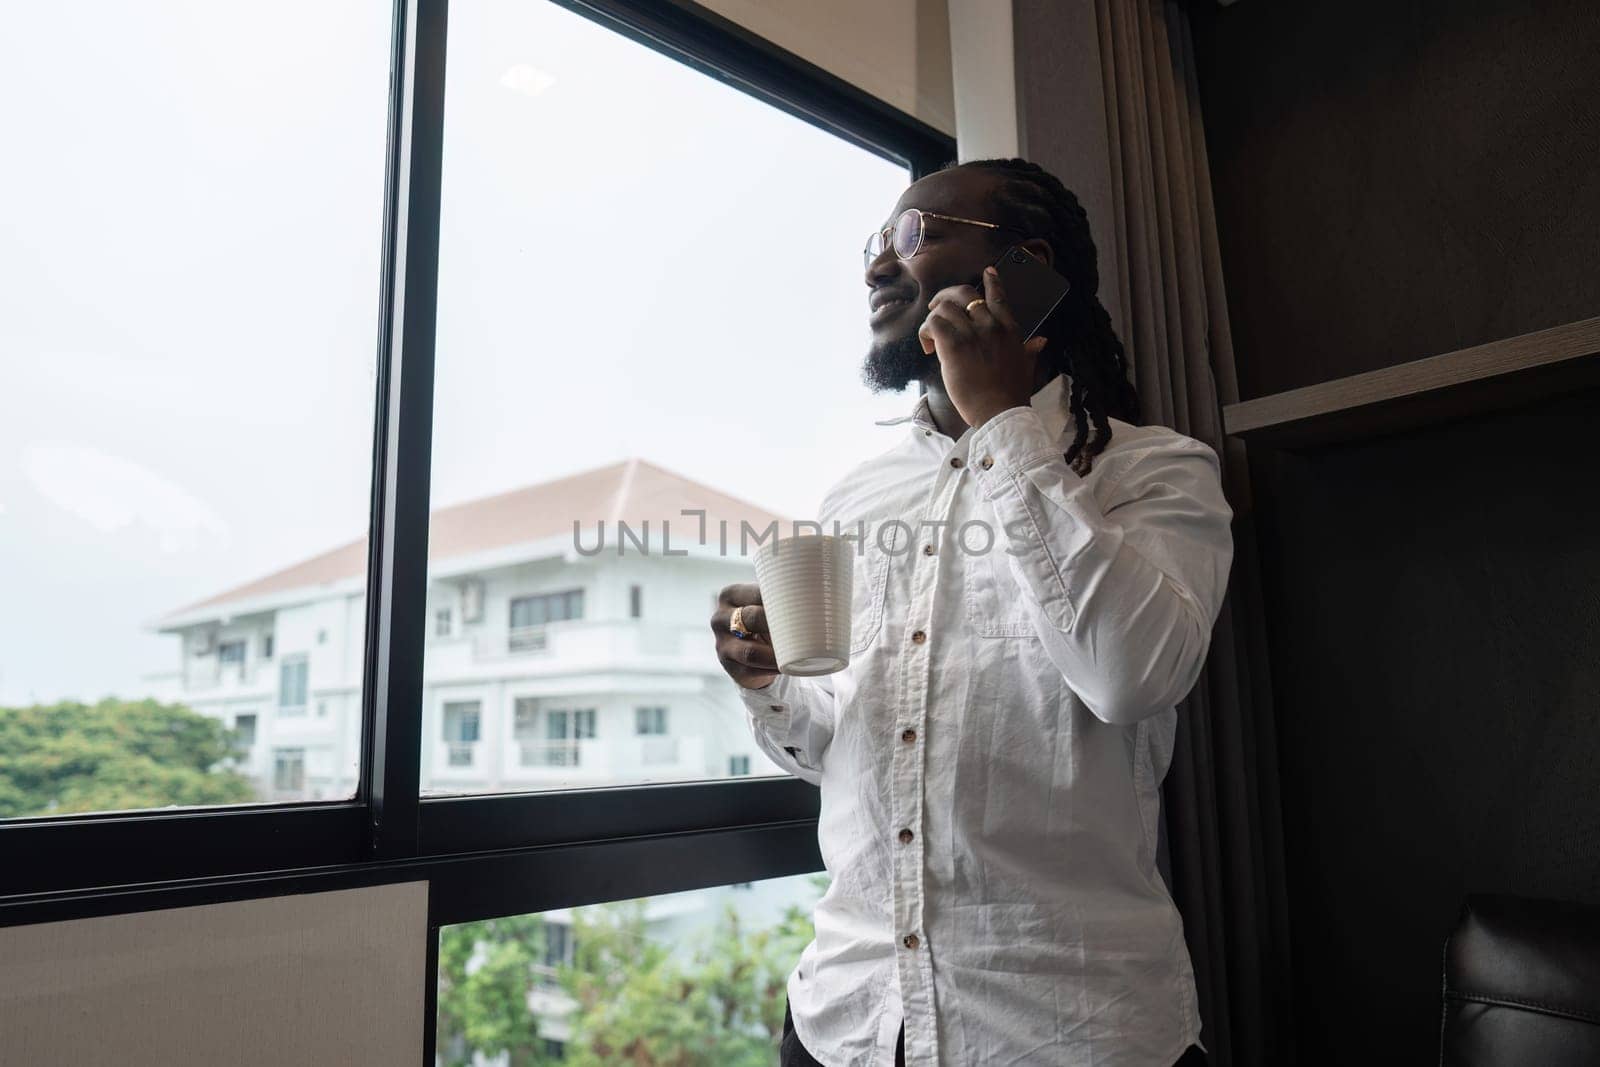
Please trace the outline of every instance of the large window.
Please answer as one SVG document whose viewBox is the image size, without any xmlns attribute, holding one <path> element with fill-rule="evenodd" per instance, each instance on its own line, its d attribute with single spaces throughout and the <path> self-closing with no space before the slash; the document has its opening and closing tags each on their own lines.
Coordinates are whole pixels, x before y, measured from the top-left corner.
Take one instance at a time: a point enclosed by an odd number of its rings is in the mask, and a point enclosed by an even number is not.
<svg viewBox="0 0 1600 1067">
<path fill-rule="evenodd" d="M 544 908 L 555 934 L 520 947 L 512 919 L 439 945 L 439 1053 L 505 1063 L 461 1012 L 543 1012 L 575 974 L 590 998 L 698 982 L 719 1006 L 702 1028 L 727 1050 L 770 1051 L 782 1013 L 772 989 L 803 943 L 730 946 L 790 923 L 773 907 L 716 930 L 718 958 L 696 959 L 693 933 L 713 911 L 664 895 L 634 920 L 583 902 L 727 882 L 753 901 L 759 877 L 814 866 L 816 792 L 753 752 L 735 690 L 714 661 L 706 622 L 720 587 L 753 574 L 742 553 L 689 542 L 697 526 L 805 517 L 840 469 L 883 440 L 872 419 L 904 411 L 907 397 L 868 397 L 856 382 L 867 335 L 859 247 L 906 182 L 905 159 L 924 167 L 954 154 L 954 142 L 695 9 L 628 0 L 602 5 L 621 33 L 544 0 L 249 5 L 154 1 L 136 6 L 24 5 L 0 36 L 0 93 L 21 105 L 0 116 L 7 151 L 0 349 L 0 834 L 0 894 L 7 923 L 426 879 L 430 923 L 453 925 Z M 541 1015 L 513 1062 L 597 1048 L 569 1015 L 567 1029 Z M 748 1004 L 725 986 L 733 963 L 764 953 Z"/>
<path fill-rule="evenodd" d="M 740 525 L 810 518 L 831 481 L 889 440 L 874 420 L 908 411 L 914 397 L 869 394 L 859 378 L 870 337 L 860 248 L 906 185 L 905 169 L 553 3 L 493 0 L 451 6 L 444 122 L 431 486 L 436 535 L 430 539 L 430 603 L 455 604 L 470 578 L 485 609 L 476 623 L 462 615 L 456 642 L 431 644 L 423 684 L 431 693 L 466 684 L 537 688 L 544 709 L 593 707 L 599 728 L 593 744 L 557 738 L 514 700 L 484 703 L 484 736 L 509 739 L 508 758 L 479 761 L 476 775 L 423 780 L 423 791 L 500 793 L 729 778 L 728 739 L 749 736 L 738 695 L 716 661 L 707 623 L 717 590 L 754 573 L 738 542 Z M 670 735 L 660 708 L 639 724 L 637 706 L 689 691 L 706 697 L 674 704 Z M 784 773 L 760 756 L 754 775 Z M 732 543 L 722 550 L 718 524 L 731 523 Z"/>
<path fill-rule="evenodd" d="M 153 0 L 137 3 L 8 5 L 0 51 L 1 204 L 0 320 L 0 678 L 0 783 L 12 767 L 54 767 L 17 790 L 0 788 L 0 817 L 293 799 L 293 791 L 233 763 L 227 728 L 242 699 L 273 708 L 278 676 L 246 653 L 269 659 L 274 628 L 285 651 L 310 647 L 313 619 L 355 619 L 340 659 L 341 714 L 359 715 L 364 556 L 355 548 L 324 569 L 304 562 L 365 537 L 370 509 L 390 30 L 387 4 L 292 1 L 263 5 Z M 354 793 L 359 746 L 340 731 L 318 741 L 331 768 L 324 797 Z"/>
</svg>

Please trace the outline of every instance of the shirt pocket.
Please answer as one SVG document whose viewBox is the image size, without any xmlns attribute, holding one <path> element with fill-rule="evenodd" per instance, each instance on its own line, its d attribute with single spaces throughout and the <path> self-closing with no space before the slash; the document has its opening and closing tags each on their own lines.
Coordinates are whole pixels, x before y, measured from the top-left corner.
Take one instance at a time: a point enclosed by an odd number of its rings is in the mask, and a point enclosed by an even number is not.
<svg viewBox="0 0 1600 1067">
<path fill-rule="evenodd" d="M 876 639 L 883 622 L 888 572 L 889 554 L 870 540 L 864 549 L 853 558 L 851 660 L 855 659 L 869 648 Z"/>
<path fill-rule="evenodd" d="M 987 638 L 1038 639 L 1035 625 L 1025 606 L 1025 596 L 1011 570 L 1010 558 L 1003 543 L 998 542 L 986 552 L 963 553 L 964 595 L 968 624 L 977 635 Z"/>
</svg>

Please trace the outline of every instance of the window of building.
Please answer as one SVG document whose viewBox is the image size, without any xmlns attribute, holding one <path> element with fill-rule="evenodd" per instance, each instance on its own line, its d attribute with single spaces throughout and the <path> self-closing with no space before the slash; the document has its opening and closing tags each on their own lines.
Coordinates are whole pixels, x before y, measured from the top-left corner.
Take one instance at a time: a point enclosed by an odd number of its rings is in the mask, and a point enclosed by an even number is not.
<svg viewBox="0 0 1600 1067">
<path fill-rule="evenodd" d="M 729 756 L 729 776 L 749 775 L 750 771 L 750 757 L 746 755 Z"/>
<path fill-rule="evenodd" d="M 576 589 L 561 592 L 512 598 L 510 602 L 510 627 L 514 630 L 543 625 L 550 622 L 581 619 L 583 614 L 583 589 Z"/>
<path fill-rule="evenodd" d="M 303 656 L 284 659 L 280 664 L 279 705 L 279 714 L 285 716 L 305 714 L 308 700 L 308 659 Z"/>
<path fill-rule="evenodd" d="M 446 702 L 443 707 L 443 739 L 447 747 L 447 762 L 451 767 L 472 766 L 475 747 L 480 738 L 481 718 L 481 702 L 477 701 Z"/>
<path fill-rule="evenodd" d="M 539 703 L 538 698 L 526 697 L 519 697 L 514 700 L 513 711 L 513 736 L 517 741 L 534 740 L 538 739 L 538 725 Z"/>
<path fill-rule="evenodd" d="M 544 927 L 546 936 L 544 960 L 544 965 L 551 968 L 563 965 L 571 966 L 575 958 L 575 940 L 572 935 L 571 927 L 563 923 L 551 922 L 547 920 Z"/>
<path fill-rule="evenodd" d="M 257 715 L 253 713 L 240 713 L 235 716 L 233 743 L 235 751 L 241 756 L 248 756 L 256 741 L 257 723 Z"/>
<path fill-rule="evenodd" d="M 668 733 L 667 722 L 667 708 L 660 706 L 636 707 L 636 735 L 663 735 Z"/>
<path fill-rule="evenodd" d="M 435 635 L 441 637 L 448 637 L 452 634 L 453 613 L 450 608 L 436 610 L 435 621 Z"/>
<path fill-rule="evenodd" d="M 642 586 L 638 584 L 634 584 L 630 586 L 630 617 L 636 619 L 642 617 Z"/>
<path fill-rule="evenodd" d="M 261 636 L 261 650 L 260 655 L 263 660 L 269 660 L 273 658 L 274 652 L 274 634 L 268 633 Z"/>
<path fill-rule="evenodd" d="M 542 707 L 538 698 L 517 697 L 513 706 L 513 736 L 519 747 L 521 766 L 580 766 L 582 749 L 578 741 L 596 737 L 596 708 Z"/>
<path fill-rule="evenodd" d="M 246 672 L 247 641 L 242 640 L 232 640 L 218 644 L 219 671 L 223 678 L 233 680 L 244 680 Z"/>
<path fill-rule="evenodd" d="M 278 793 L 299 794 L 304 793 L 305 783 L 305 749 L 301 747 L 275 749 L 273 759 L 273 787 Z"/>
</svg>

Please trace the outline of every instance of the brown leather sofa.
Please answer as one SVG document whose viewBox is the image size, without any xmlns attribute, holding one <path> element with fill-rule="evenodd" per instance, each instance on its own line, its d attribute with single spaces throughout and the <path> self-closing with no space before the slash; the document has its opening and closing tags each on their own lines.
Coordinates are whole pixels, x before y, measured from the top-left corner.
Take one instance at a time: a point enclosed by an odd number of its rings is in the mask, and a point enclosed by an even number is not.
<svg viewBox="0 0 1600 1067">
<path fill-rule="evenodd" d="M 1600 909 L 1569 902 L 1487 894 L 1467 896 L 1458 923 L 1445 945 L 1440 1067 L 1595 1067 L 1600 1064 Z"/>
</svg>

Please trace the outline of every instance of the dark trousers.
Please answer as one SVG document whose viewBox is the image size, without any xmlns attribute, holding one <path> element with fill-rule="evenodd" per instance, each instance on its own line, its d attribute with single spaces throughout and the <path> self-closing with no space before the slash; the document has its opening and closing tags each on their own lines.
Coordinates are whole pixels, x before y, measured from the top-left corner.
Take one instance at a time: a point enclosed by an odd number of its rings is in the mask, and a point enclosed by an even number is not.
<svg viewBox="0 0 1600 1067">
<path fill-rule="evenodd" d="M 786 999 L 786 1010 L 780 1049 L 779 1067 L 824 1067 L 811 1056 L 801 1043 L 793 1028 L 791 1011 Z M 1203 1051 L 1197 1046 L 1191 1045 L 1174 1065 L 1174 1067 L 1207 1067 L 1207 1059 Z M 896 1067 L 905 1067 L 904 1038 L 904 1022 L 902 1022 L 897 1042 L 895 1060 Z"/>
</svg>

